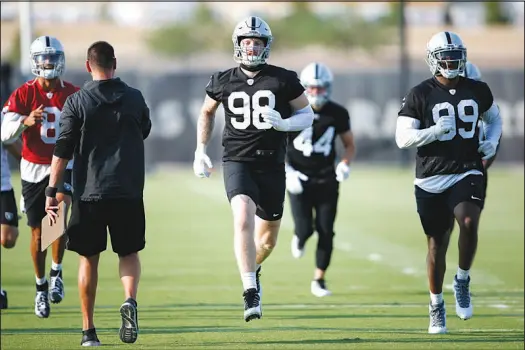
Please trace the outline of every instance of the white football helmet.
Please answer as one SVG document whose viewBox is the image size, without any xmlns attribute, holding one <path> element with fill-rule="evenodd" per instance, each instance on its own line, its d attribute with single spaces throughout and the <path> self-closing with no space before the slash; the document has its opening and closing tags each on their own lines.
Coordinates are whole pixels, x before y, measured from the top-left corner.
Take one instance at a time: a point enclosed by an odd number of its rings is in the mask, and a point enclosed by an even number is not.
<svg viewBox="0 0 525 350">
<path fill-rule="evenodd" d="M 307 65 L 301 72 L 300 77 L 301 84 L 306 88 L 306 95 L 311 105 L 319 108 L 327 102 L 330 98 L 333 79 L 333 74 L 327 66 L 323 64 L 314 62 Z M 320 94 L 315 94 L 307 90 L 314 87 L 323 88 L 324 92 Z"/>
<path fill-rule="evenodd" d="M 466 62 L 466 67 L 462 75 L 467 78 L 475 80 L 481 81 L 482 77 L 482 75 L 478 67 L 474 64 L 469 61 Z"/>
<path fill-rule="evenodd" d="M 265 21 L 258 17 L 250 16 L 237 24 L 233 32 L 232 39 L 234 46 L 234 60 L 246 66 L 251 67 L 266 63 L 266 61 L 269 57 L 271 44 L 273 39 L 270 28 Z M 260 38 L 265 44 L 265 46 L 261 48 L 246 48 L 241 46 L 241 41 L 245 38 Z"/>
<path fill-rule="evenodd" d="M 30 47 L 30 52 L 31 70 L 34 75 L 46 79 L 52 79 L 60 77 L 65 72 L 65 56 L 64 49 L 60 41 L 54 37 L 50 36 L 41 36 L 32 43 Z M 48 65 L 52 65 L 54 68 L 44 68 Z"/>
<path fill-rule="evenodd" d="M 467 50 L 459 36 L 452 32 L 439 32 L 431 38 L 427 45 L 427 54 L 426 61 L 433 75 L 440 75 L 448 79 L 452 79 L 463 73 L 467 58 Z"/>
</svg>

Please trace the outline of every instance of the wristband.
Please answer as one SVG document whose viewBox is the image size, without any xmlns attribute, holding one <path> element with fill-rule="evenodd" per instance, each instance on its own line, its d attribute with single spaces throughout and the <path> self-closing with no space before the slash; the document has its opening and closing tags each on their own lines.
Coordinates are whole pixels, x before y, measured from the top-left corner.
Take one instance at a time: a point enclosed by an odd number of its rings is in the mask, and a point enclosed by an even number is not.
<svg viewBox="0 0 525 350">
<path fill-rule="evenodd" d="M 45 196 L 48 197 L 52 197 L 52 198 L 56 197 L 57 192 L 57 188 L 55 187 L 51 187 L 49 186 L 45 188 Z"/>
</svg>

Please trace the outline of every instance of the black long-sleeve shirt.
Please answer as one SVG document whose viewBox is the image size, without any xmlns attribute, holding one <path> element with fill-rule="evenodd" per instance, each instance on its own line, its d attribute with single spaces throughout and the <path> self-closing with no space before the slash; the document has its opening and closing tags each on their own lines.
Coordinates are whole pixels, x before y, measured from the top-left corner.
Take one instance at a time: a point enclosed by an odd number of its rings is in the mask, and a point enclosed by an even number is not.
<svg viewBox="0 0 525 350">
<path fill-rule="evenodd" d="M 89 81 L 77 92 L 69 96 L 64 106 L 60 119 L 60 132 L 54 150 L 54 156 L 66 159 L 74 158 L 73 175 L 73 197 L 82 200 L 95 200 L 111 198 L 142 198 L 143 194 L 145 175 L 144 142 L 151 130 L 151 122 L 148 108 L 141 92 L 129 86 L 118 78 L 108 80 Z"/>
</svg>

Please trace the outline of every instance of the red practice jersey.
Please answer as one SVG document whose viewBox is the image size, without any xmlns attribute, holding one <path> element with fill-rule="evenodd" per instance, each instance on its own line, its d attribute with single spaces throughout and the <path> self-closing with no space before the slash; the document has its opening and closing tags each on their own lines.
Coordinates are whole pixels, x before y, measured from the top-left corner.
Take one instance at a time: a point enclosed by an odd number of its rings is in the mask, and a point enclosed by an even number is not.
<svg viewBox="0 0 525 350">
<path fill-rule="evenodd" d="M 32 111 L 37 109 L 42 104 L 44 111 L 42 121 L 24 130 L 22 134 L 22 157 L 29 162 L 37 164 L 51 164 L 54 147 L 59 134 L 59 123 L 62 109 L 68 96 L 79 90 L 79 87 L 64 81 L 59 82 L 56 88 L 51 92 L 44 91 L 37 79 L 27 82 L 14 91 L 11 95 L 8 101 L 8 112 L 17 113 L 24 116 L 28 116 Z"/>
</svg>

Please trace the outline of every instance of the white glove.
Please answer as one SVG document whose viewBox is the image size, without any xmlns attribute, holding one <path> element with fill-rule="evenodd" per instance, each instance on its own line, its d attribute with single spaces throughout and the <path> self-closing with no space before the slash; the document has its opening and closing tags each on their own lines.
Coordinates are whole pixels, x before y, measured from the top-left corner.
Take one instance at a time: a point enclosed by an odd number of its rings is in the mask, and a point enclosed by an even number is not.
<svg viewBox="0 0 525 350">
<path fill-rule="evenodd" d="M 193 164 L 193 169 L 196 176 L 200 178 L 209 177 L 211 174 L 211 170 L 213 167 L 212 163 L 210 159 L 204 151 L 195 151 L 195 156 Z"/>
<path fill-rule="evenodd" d="M 486 141 L 481 141 L 479 145 L 478 152 L 484 155 L 482 158 L 484 160 L 490 159 L 491 158 L 496 154 L 497 144 L 494 143 L 488 140 L 484 140 Z"/>
<path fill-rule="evenodd" d="M 449 132 L 455 128 L 455 117 L 453 116 L 442 116 L 444 117 L 440 117 L 433 128 L 434 128 L 434 133 L 437 137 L 445 134 Z"/>
<path fill-rule="evenodd" d="M 290 167 L 288 167 L 286 173 L 286 188 L 290 194 L 295 194 L 293 195 L 301 194 L 303 191 L 302 181 L 306 181 L 308 180 L 308 176 Z"/>
<path fill-rule="evenodd" d="M 349 165 L 346 162 L 342 161 L 337 165 L 335 172 L 336 172 L 336 180 L 339 182 L 341 182 L 345 180 L 349 177 L 350 169 Z"/>
<path fill-rule="evenodd" d="M 289 131 L 289 124 L 287 120 L 282 119 L 281 114 L 277 111 L 267 106 L 261 108 L 261 115 L 264 121 L 271 125 L 272 127 L 278 131 L 282 131 L 284 132 Z"/>
</svg>

